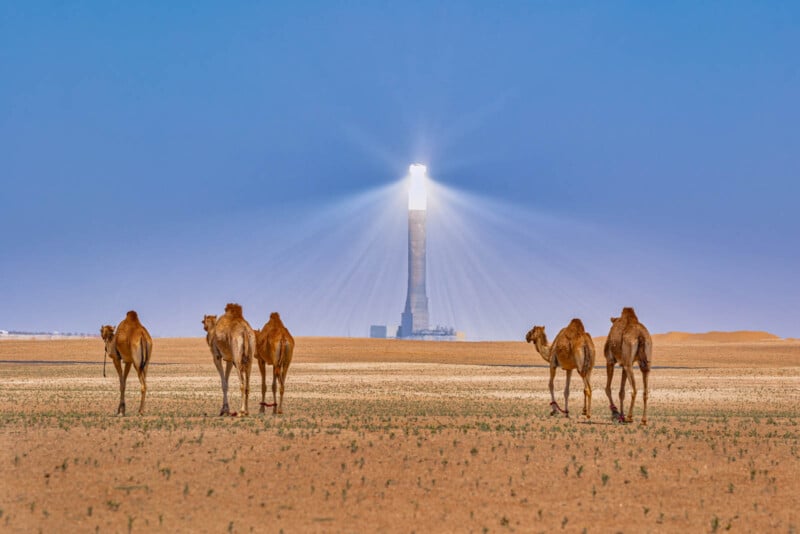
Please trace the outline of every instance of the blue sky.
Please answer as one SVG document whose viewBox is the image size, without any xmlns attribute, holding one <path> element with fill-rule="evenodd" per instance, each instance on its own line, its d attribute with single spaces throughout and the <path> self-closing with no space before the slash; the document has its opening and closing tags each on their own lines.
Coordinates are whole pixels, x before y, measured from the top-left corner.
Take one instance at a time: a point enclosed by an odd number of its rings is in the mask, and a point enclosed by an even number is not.
<svg viewBox="0 0 800 534">
<path fill-rule="evenodd" d="M 502 222 L 452 227 L 446 239 L 470 231 L 465 247 L 487 247 L 466 268 L 456 247 L 430 273 L 451 282 L 431 289 L 432 317 L 447 299 L 452 310 L 440 318 L 480 338 L 507 339 L 534 321 L 554 330 L 577 314 L 599 335 L 622 305 L 634 305 L 652 331 L 757 329 L 800 338 L 800 245 L 800 98 L 800 7 L 794 2 L 436 2 L 372 3 L 332 2 L 242 3 L 4 2 L 0 14 L 0 328 L 93 332 L 135 307 L 155 335 L 201 335 L 200 318 L 238 300 L 257 327 L 277 308 L 300 335 L 366 335 L 370 322 L 397 324 L 405 298 L 403 217 L 384 221 L 386 239 L 367 236 L 392 203 L 393 186 L 412 161 L 426 162 L 441 189 L 472 200 L 475 222 L 501 211 Z M 491 287 L 504 298 L 476 295 L 515 310 L 503 324 L 463 297 L 469 285 Z M 504 241 L 513 235 L 518 243 L 538 235 L 540 250 L 526 250 Z M 506 273 L 495 280 L 493 261 L 503 262 Z M 577 266 L 570 265 L 583 245 L 590 245 Z M 541 272 L 535 289 L 528 275 Z"/>
</svg>

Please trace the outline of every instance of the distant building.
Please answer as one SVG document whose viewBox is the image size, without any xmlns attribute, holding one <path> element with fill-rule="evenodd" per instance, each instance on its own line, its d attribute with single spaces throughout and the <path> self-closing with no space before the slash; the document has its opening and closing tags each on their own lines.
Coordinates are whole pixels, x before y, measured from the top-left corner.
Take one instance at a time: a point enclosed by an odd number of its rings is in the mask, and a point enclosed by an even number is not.
<svg viewBox="0 0 800 534">
<path fill-rule="evenodd" d="M 387 338 L 387 325 L 370 325 L 370 338 Z"/>
<path fill-rule="evenodd" d="M 0 336 L 8 336 L 9 332 L 5 330 L 0 330 Z"/>
</svg>

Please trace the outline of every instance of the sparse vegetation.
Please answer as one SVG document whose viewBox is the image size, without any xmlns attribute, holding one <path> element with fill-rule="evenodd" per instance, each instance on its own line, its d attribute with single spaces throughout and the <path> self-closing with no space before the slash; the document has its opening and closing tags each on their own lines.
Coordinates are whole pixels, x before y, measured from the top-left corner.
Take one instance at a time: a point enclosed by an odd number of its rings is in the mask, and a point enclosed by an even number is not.
<svg viewBox="0 0 800 534">
<path fill-rule="evenodd" d="M 341 508 L 358 506 L 360 515 L 382 530 L 397 530 L 386 511 L 397 511 L 445 531 L 457 513 L 464 530 L 590 530 L 613 519 L 638 530 L 670 530 L 684 524 L 697 531 L 736 527 L 767 531 L 776 519 L 792 525 L 791 510 L 769 509 L 769 499 L 788 495 L 799 473 L 800 419 L 787 388 L 769 385 L 774 369 L 748 370 L 744 388 L 741 369 L 715 369 L 714 391 L 707 390 L 701 373 L 683 369 L 654 369 L 655 391 L 648 411 L 649 425 L 613 425 L 596 412 L 591 423 L 548 418 L 545 368 L 402 364 L 316 365 L 294 359 L 291 393 L 283 416 L 218 417 L 219 379 L 209 362 L 160 365 L 158 338 L 148 380 L 148 410 L 143 417 L 110 418 L 107 401 L 116 399 L 115 382 L 98 377 L 95 366 L 0 366 L 0 484 L 0 522 L 6 530 L 54 531 L 77 512 L 90 530 L 139 531 L 185 525 L 184 508 L 237 510 L 235 516 L 194 519 L 210 530 L 258 531 L 264 513 L 274 517 L 274 531 L 352 529 Z M 580 507 L 580 515 L 560 510 L 565 498 L 552 488 L 565 483 L 576 490 L 567 497 L 569 506 Z M 673 490 L 676 484 L 701 497 L 688 508 Z M 798 369 L 780 369 L 780 379 L 800 377 Z M 447 518 L 438 502 L 454 503 Z M 769 404 L 746 401 L 765 397 L 773 399 Z M 515 510 L 534 510 L 525 520 Z M 616 506 L 635 498 L 638 506 Z M 207 348 L 200 344 L 199 357 L 205 359 Z"/>
</svg>

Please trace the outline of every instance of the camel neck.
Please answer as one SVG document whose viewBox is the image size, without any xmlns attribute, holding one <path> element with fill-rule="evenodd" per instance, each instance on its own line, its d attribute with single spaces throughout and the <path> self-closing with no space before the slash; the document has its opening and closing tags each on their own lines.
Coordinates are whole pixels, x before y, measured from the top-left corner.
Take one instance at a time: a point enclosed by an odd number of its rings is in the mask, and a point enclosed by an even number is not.
<svg viewBox="0 0 800 534">
<path fill-rule="evenodd" d="M 539 339 L 535 339 L 534 344 L 536 348 L 539 353 L 543 358 L 543 359 L 549 363 L 551 360 L 551 355 L 550 348 L 545 340 Z"/>
</svg>

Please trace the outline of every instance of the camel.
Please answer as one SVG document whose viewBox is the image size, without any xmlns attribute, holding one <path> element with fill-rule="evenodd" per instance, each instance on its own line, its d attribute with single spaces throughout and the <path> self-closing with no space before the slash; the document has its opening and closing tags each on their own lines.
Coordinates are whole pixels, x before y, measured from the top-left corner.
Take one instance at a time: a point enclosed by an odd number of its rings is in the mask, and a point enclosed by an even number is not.
<svg viewBox="0 0 800 534">
<path fill-rule="evenodd" d="M 228 303 L 225 309 L 225 314 L 218 318 L 214 315 L 205 315 L 203 321 L 204 329 L 207 333 L 206 339 L 213 357 L 214 363 L 219 373 L 223 392 L 223 404 L 219 415 L 231 415 L 236 416 L 237 412 L 231 413 L 228 402 L 228 381 L 232 368 L 236 367 L 239 375 L 242 400 L 241 408 L 238 414 L 244 416 L 248 415 L 249 384 L 256 343 L 255 332 L 243 317 L 242 308 L 239 304 Z M 221 363 L 225 360 L 225 370 Z"/>
<path fill-rule="evenodd" d="M 550 366 L 549 388 L 551 396 L 551 416 L 556 414 L 560 411 L 569 417 L 568 401 L 571 376 L 573 370 L 577 370 L 583 381 L 584 387 L 584 405 L 582 413 L 587 419 L 591 417 L 591 375 L 595 361 L 595 347 L 591 337 L 585 330 L 581 319 L 573 318 L 569 325 L 561 330 L 554 340 L 552 345 L 548 345 L 544 326 L 535 326 L 526 334 L 526 341 L 534 344 L 537 351 Z M 555 398 L 554 391 L 554 378 L 559 367 L 566 371 L 566 383 L 564 391 L 565 407 L 562 411 Z"/>
<path fill-rule="evenodd" d="M 262 398 L 260 412 L 264 413 L 267 406 L 273 406 L 273 414 L 282 414 L 282 407 L 285 385 L 285 380 L 292 358 L 294 346 L 294 339 L 282 322 L 278 312 L 272 312 L 269 319 L 260 331 L 256 331 L 257 345 L 256 355 L 262 379 Z M 272 383 L 273 403 L 268 405 L 265 401 L 266 389 L 266 365 L 273 365 L 273 379 Z M 276 381 L 280 381 L 280 404 L 276 399 Z"/>
<path fill-rule="evenodd" d="M 125 394 L 126 382 L 131 366 L 134 366 L 141 385 L 141 397 L 138 415 L 143 413 L 147 388 L 146 383 L 147 372 L 152 352 L 152 339 L 147 330 L 140 322 L 136 311 L 128 311 L 124 320 L 120 322 L 116 329 L 109 325 L 101 326 L 100 332 L 105 345 L 105 356 L 111 358 L 117 371 L 120 382 L 120 401 L 118 406 L 117 415 L 125 416 Z M 105 375 L 105 357 L 104 359 L 104 377 Z M 122 366 L 124 361 L 124 371 Z"/>
<path fill-rule="evenodd" d="M 652 358 L 652 340 L 646 327 L 640 323 L 632 307 L 624 307 L 620 317 L 611 318 L 612 325 L 604 346 L 604 354 L 606 359 L 607 375 L 606 394 L 609 400 L 613 418 L 621 422 L 633 422 L 633 412 L 637 391 L 633 373 L 633 362 L 637 361 L 642 374 L 644 388 L 643 395 L 643 411 L 641 423 L 647 424 L 647 405 L 649 394 L 649 386 L 648 381 Z M 616 362 L 622 366 L 622 378 L 619 394 L 619 410 L 614 404 L 611 394 L 611 386 Z M 625 385 L 629 379 L 632 388 L 630 406 L 625 417 L 624 405 Z"/>
</svg>

